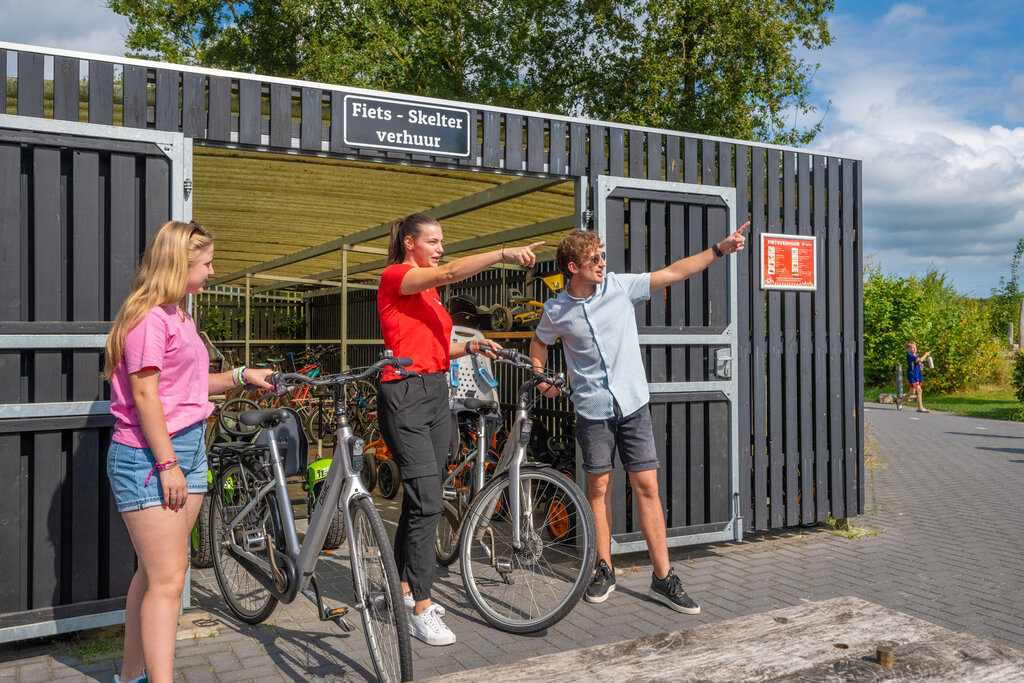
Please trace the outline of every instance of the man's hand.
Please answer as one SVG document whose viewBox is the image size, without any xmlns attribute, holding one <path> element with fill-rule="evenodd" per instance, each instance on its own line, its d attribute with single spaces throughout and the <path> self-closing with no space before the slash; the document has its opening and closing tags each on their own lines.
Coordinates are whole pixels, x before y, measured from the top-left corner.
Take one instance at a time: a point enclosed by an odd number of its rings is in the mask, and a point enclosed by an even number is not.
<svg viewBox="0 0 1024 683">
<path fill-rule="evenodd" d="M 751 222 L 748 221 L 736 231 L 730 235 L 724 240 L 717 245 L 723 254 L 726 255 L 742 250 L 745 246 L 746 238 L 743 233 L 749 226 Z"/>
</svg>

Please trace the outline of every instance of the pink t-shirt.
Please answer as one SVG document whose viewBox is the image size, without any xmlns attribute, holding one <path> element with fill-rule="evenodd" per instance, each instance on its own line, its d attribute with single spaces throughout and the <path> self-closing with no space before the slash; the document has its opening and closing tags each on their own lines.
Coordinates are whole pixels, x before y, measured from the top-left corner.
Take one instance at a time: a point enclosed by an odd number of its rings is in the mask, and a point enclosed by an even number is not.
<svg viewBox="0 0 1024 683">
<path fill-rule="evenodd" d="M 209 362 L 207 349 L 200 338 L 191 317 L 182 322 L 177 306 L 157 306 L 150 310 L 138 324 L 127 333 L 122 360 L 111 379 L 111 412 L 117 419 L 112 437 L 114 441 L 131 447 L 149 447 L 140 425 L 129 381 L 129 375 L 149 367 L 160 371 L 158 393 L 165 415 L 168 431 L 171 436 L 182 429 L 210 416 L 214 410 L 209 398 Z"/>
</svg>

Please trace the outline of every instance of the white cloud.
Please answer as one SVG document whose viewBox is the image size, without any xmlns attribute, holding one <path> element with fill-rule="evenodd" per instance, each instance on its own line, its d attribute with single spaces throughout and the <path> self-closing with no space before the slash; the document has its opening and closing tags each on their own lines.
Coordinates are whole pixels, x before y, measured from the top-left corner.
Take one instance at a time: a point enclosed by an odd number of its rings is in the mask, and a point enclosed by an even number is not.
<svg viewBox="0 0 1024 683">
<path fill-rule="evenodd" d="M 976 69 L 972 33 L 980 27 L 956 24 L 929 14 L 921 5 L 897 4 L 877 21 L 860 23 L 845 15 L 833 18 L 834 45 L 813 58 L 823 64 L 815 83 L 820 94 L 832 102 L 825 130 L 811 147 L 860 158 L 864 160 L 865 248 L 887 272 L 922 274 L 931 265 L 949 274 L 958 290 L 985 297 L 1007 271 L 1017 240 L 1024 236 L 1024 127 L 1013 127 L 1024 115 L 1024 79 L 993 79 Z M 978 103 L 1016 102 L 1002 106 L 1006 118 L 979 123 Z"/>
<path fill-rule="evenodd" d="M 10 42 L 119 56 L 125 54 L 124 38 L 128 31 L 126 20 L 109 9 L 102 0 L 3 0 L 2 19 L 0 23 L 0 40 Z"/>
</svg>

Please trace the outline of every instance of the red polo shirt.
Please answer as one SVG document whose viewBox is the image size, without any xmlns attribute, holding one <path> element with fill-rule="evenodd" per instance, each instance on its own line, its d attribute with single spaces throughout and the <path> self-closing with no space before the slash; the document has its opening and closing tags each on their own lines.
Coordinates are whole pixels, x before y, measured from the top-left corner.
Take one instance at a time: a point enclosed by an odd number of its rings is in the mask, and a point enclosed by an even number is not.
<svg viewBox="0 0 1024 683">
<path fill-rule="evenodd" d="M 452 319 L 444 307 L 435 288 L 431 288 L 411 295 L 402 295 L 401 283 L 406 273 L 416 266 L 408 264 L 394 264 L 386 267 L 382 274 L 378 290 L 378 308 L 385 348 L 392 350 L 395 357 L 410 357 L 413 361 L 409 369 L 422 373 L 447 371 L 449 364 L 449 354 Z M 395 373 L 385 370 L 381 381 L 389 381 L 399 378 Z"/>
</svg>

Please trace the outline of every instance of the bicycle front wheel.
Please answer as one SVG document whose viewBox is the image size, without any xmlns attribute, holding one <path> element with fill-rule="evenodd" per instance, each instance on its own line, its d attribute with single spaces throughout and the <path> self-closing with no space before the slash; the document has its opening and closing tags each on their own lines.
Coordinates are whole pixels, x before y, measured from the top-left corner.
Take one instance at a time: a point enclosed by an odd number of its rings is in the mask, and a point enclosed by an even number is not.
<svg viewBox="0 0 1024 683">
<path fill-rule="evenodd" d="M 249 468 L 235 463 L 224 468 L 218 476 L 210 493 L 210 542 L 216 579 L 221 592 L 230 610 L 242 621 L 252 624 L 261 623 L 267 619 L 276 607 L 278 600 L 229 553 L 227 546 L 227 525 L 254 496 L 256 477 Z M 266 546 L 265 552 L 272 552 L 274 545 L 273 527 L 267 500 L 263 499 L 235 529 L 238 534 L 249 532 L 264 536 Z"/>
<path fill-rule="evenodd" d="M 350 545 L 356 603 L 360 605 L 366 640 L 378 678 L 382 681 L 412 681 L 412 656 L 407 613 L 405 609 L 397 567 L 389 540 L 379 515 L 368 497 L 362 496 L 353 500 L 350 507 L 353 532 Z"/>
<path fill-rule="evenodd" d="M 517 493 L 507 472 L 490 481 L 472 503 L 463 526 L 460 553 L 462 579 L 470 601 L 487 622 L 499 629 L 512 633 L 531 633 L 545 629 L 561 620 L 578 603 L 591 579 L 596 553 L 594 520 L 588 504 L 579 488 L 565 476 L 548 468 L 524 468 L 519 480 L 521 544 L 518 548 L 513 545 L 510 496 Z"/>
</svg>

